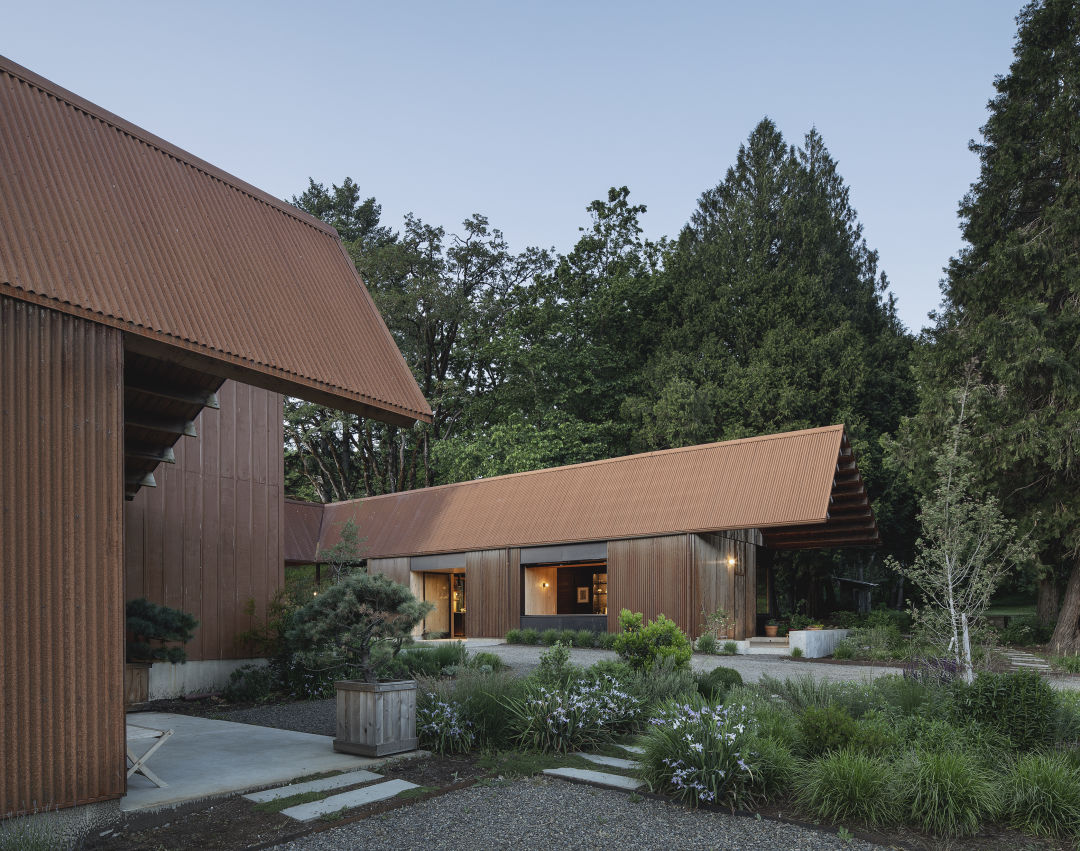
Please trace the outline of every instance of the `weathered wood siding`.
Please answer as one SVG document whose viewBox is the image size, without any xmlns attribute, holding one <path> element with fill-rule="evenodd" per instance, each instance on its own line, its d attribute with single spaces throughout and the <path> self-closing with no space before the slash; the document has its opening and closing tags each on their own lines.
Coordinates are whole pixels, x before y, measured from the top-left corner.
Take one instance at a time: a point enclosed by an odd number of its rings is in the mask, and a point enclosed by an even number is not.
<svg viewBox="0 0 1080 851">
<path fill-rule="evenodd" d="M 690 634 L 696 637 L 701 634 L 705 615 L 719 608 L 725 609 L 734 621 L 734 639 L 750 638 L 755 634 L 756 618 L 756 554 L 761 535 L 753 529 L 727 532 L 692 535 L 694 559 L 693 583 L 697 609 Z M 727 563 L 732 555 L 736 559 L 734 567 Z"/>
<path fill-rule="evenodd" d="M 514 548 L 474 551 L 466 554 L 466 601 L 465 634 L 470 637 L 503 637 L 509 629 L 519 627 L 521 610 L 520 549 Z"/>
<path fill-rule="evenodd" d="M 119 797 L 125 792 L 123 530 L 123 351 L 120 331 L 0 296 L 0 815 L 64 807 Z"/>
<path fill-rule="evenodd" d="M 410 561 L 409 557 L 370 559 L 368 563 L 368 569 L 370 573 L 382 573 L 395 582 L 410 587 L 411 580 Z"/>
<path fill-rule="evenodd" d="M 619 614 L 623 608 L 643 613 L 646 619 L 653 619 L 661 613 L 673 620 L 686 632 L 694 620 L 694 592 L 692 580 L 692 555 L 689 536 L 683 535 L 641 538 L 609 542 L 607 563 L 608 579 L 608 630 L 614 632 L 619 631 Z"/>
</svg>

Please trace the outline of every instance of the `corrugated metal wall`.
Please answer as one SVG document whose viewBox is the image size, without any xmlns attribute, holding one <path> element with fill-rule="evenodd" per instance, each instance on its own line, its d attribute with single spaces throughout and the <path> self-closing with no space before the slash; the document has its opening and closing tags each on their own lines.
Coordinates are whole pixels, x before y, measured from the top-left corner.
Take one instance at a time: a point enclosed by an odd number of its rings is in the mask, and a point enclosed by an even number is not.
<svg viewBox="0 0 1080 851">
<path fill-rule="evenodd" d="M 266 604 L 283 582 L 284 545 L 283 530 L 284 493 L 282 399 L 279 394 L 229 381 L 219 391 L 220 410 L 204 409 L 196 421 L 198 438 L 184 437 L 175 446 L 176 464 L 161 464 L 155 471 L 157 488 L 143 488 L 126 507 L 125 563 L 127 600 L 142 597 L 192 613 L 201 621 L 187 650 L 190 661 L 245 658 L 251 651 L 236 642 L 236 635 L 254 625 L 244 611 L 250 599 L 255 601 L 258 617 L 265 616 Z"/>
<path fill-rule="evenodd" d="M 466 554 L 466 609 L 465 634 L 470 637 L 503 637 L 509 629 L 520 626 L 521 603 L 520 566 L 520 549 L 514 548 L 473 551 Z"/>
<path fill-rule="evenodd" d="M 118 797 L 124 793 L 122 494 L 123 490 L 123 353 L 121 332 L 0 296 L 0 672 L 0 814 L 71 805 Z"/>
</svg>

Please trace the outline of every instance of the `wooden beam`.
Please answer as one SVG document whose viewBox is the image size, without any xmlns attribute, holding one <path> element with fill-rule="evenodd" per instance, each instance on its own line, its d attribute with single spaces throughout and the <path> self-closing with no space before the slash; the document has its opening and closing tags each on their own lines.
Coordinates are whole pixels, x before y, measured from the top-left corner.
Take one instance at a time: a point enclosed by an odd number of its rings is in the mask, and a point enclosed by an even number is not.
<svg viewBox="0 0 1080 851">
<path fill-rule="evenodd" d="M 160 448 L 153 448 L 141 446 L 126 446 L 124 453 L 126 457 L 155 461 L 159 463 L 164 463 L 175 464 L 176 460 L 174 451 L 172 447 Z"/>
<path fill-rule="evenodd" d="M 193 421 L 180 419 L 157 417 L 137 412 L 132 412 L 125 415 L 125 425 L 163 433 L 197 437 L 197 430 Z"/>
<path fill-rule="evenodd" d="M 129 486 L 134 486 L 136 490 L 141 487 L 156 487 L 156 480 L 152 472 L 140 473 L 125 474 L 125 484 Z"/>
<path fill-rule="evenodd" d="M 207 408 L 220 409 L 219 399 L 217 393 L 212 391 L 203 391 L 181 390 L 152 383 L 149 379 L 142 377 L 125 377 L 125 389 L 145 395 Z"/>
<path fill-rule="evenodd" d="M 871 519 L 860 523 L 830 524 L 824 527 L 796 529 L 770 530 L 767 534 L 767 538 L 780 539 L 810 537 L 821 535 L 833 535 L 840 533 L 867 531 L 873 531 L 877 526 Z"/>
</svg>

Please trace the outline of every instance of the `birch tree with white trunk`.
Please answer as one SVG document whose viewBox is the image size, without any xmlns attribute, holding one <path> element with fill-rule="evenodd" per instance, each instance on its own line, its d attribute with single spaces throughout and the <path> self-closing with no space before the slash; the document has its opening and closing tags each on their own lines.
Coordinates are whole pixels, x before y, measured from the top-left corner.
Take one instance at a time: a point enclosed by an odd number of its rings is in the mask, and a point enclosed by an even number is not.
<svg viewBox="0 0 1080 851">
<path fill-rule="evenodd" d="M 913 564 L 892 566 L 920 589 L 924 602 L 913 610 L 919 629 L 938 646 L 944 647 L 968 683 L 975 679 L 970 634 L 979 626 L 992 596 L 1003 578 L 1018 565 L 1034 557 L 1030 540 L 1017 534 L 1015 523 L 1003 516 L 998 498 L 978 486 L 968 445 L 971 437 L 965 420 L 973 390 L 967 385 L 957 393 L 956 416 L 947 438 L 941 445 L 935 462 L 936 486 L 924 501 L 919 515 L 920 535 Z"/>
</svg>

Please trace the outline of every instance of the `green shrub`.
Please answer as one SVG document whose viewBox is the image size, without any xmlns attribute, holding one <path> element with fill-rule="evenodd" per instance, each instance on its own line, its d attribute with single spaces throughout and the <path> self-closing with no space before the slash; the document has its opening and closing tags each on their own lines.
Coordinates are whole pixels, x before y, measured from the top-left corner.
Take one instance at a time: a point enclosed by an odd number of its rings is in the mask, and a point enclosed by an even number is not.
<svg viewBox="0 0 1080 851">
<path fill-rule="evenodd" d="M 722 653 L 725 655 L 736 655 L 739 647 L 735 641 L 726 641 L 723 645 Z"/>
<path fill-rule="evenodd" d="M 799 748 L 806 756 L 815 756 L 845 748 L 856 734 L 856 723 L 843 708 L 833 705 L 826 707 L 809 706 L 803 713 L 799 721 Z"/>
<path fill-rule="evenodd" d="M 505 701 L 505 705 L 518 746 L 547 753 L 567 753 L 609 742 L 614 736 L 631 730 L 638 720 L 640 702 L 613 680 L 606 678 L 599 681 L 581 680 L 562 687 L 549 688 L 537 683 L 528 683 L 522 696 Z"/>
<path fill-rule="evenodd" d="M 453 679 L 422 679 L 418 681 L 417 703 L 418 709 L 436 700 L 460 706 L 463 721 L 470 724 L 475 738 L 475 745 L 490 749 L 507 748 L 513 746 L 513 733 L 504 703 L 522 697 L 528 680 L 510 675 L 465 668 Z"/>
<path fill-rule="evenodd" d="M 126 654 L 127 661 L 165 661 L 173 663 L 182 663 L 186 661 L 186 652 L 181 645 L 190 641 L 199 622 L 192 615 L 180 610 L 157 604 L 142 597 L 129 601 L 126 605 L 126 631 L 132 637 L 127 641 Z"/>
<path fill-rule="evenodd" d="M 798 776 L 799 763 L 788 745 L 783 740 L 769 736 L 763 736 L 759 733 L 751 736 L 747 744 L 747 750 L 751 756 L 746 760 L 750 765 L 752 776 L 751 786 L 756 796 L 769 800 L 789 793 L 793 787 Z"/>
<path fill-rule="evenodd" d="M 724 702 L 728 706 L 745 707 L 753 720 L 757 734 L 762 737 L 776 739 L 790 748 L 798 742 L 798 720 L 790 705 L 782 699 L 771 697 L 755 685 L 737 685 L 730 688 Z"/>
<path fill-rule="evenodd" d="M 581 669 L 571 664 L 569 647 L 557 642 L 547 650 L 541 653 L 538 667 L 530 676 L 540 684 L 549 687 L 564 687 L 571 681 L 579 678 L 582 674 Z"/>
<path fill-rule="evenodd" d="M 634 674 L 634 670 L 626 663 L 619 660 L 609 659 L 602 659 L 585 669 L 585 675 L 595 679 L 606 676 L 610 677 L 622 683 L 627 682 Z"/>
<path fill-rule="evenodd" d="M 558 640 L 563 644 L 569 647 L 578 646 L 577 644 L 578 634 L 576 630 L 570 629 L 564 629 L 559 631 L 559 636 Z"/>
<path fill-rule="evenodd" d="M 452 642 L 431 647 L 424 647 L 407 649 L 397 654 L 397 658 L 404 666 L 406 673 L 413 676 L 439 676 L 445 669 L 460 667 L 466 663 L 467 655 L 464 644 L 460 642 Z"/>
<path fill-rule="evenodd" d="M 527 628 L 520 630 L 520 640 L 522 644 L 529 645 L 537 645 L 540 641 L 540 634 L 536 629 L 530 628 Z"/>
<path fill-rule="evenodd" d="M 693 673 L 688 666 L 678 666 L 672 656 L 659 658 L 650 669 L 633 669 L 630 678 L 624 681 L 627 689 L 639 699 L 646 708 L 656 706 L 668 700 L 683 699 L 697 694 L 697 684 Z"/>
<path fill-rule="evenodd" d="M 690 806 L 706 803 L 736 807 L 748 798 L 752 780 L 751 769 L 746 760 L 750 758 L 749 744 L 751 737 L 748 717 L 739 707 L 710 707 L 696 696 L 686 704 L 671 702 L 664 705 L 652 720 L 643 740 L 644 752 L 639 759 L 642 777 L 653 791 L 666 792 Z"/>
<path fill-rule="evenodd" d="M 800 777 L 796 800 L 799 807 L 815 819 L 836 823 L 848 823 L 853 822 L 880 827 L 892 825 L 900 820 L 900 798 L 889 763 L 885 760 L 848 750 L 839 750 L 810 761 Z"/>
<path fill-rule="evenodd" d="M 791 648 L 790 653 L 791 658 L 799 658 L 803 657 L 804 653 L 801 647 L 796 646 Z"/>
<path fill-rule="evenodd" d="M 648 671 L 660 658 L 671 657 L 676 667 L 688 667 L 692 652 L 690 641 L 675 623 L 661 614 L 655 620 L 643 625 L 642 614 L 623 609 L 620 615 L 621 632 L 617 636 L 614 647 L 617 653 L 633 667 Z"/>
<path fill-rule="evenodd" d="M 734 669 L 719 666 L 710 671 L 699 674 L 695 677 L 698 691 L 709 703 L 723 703 L 730 689 L 735 686 L 741 686 L 743 682 L 741 675 Z"/>
<path fill-rule="evenodd" d="M 931 834 L 952 838 L 971 835 L 977 832 L 982 821 L 994 819 L 1000 810 L 1000 795 L 992 777 L 974 757 L 962 750 L 934 751 L 920 749 L 912 752 L 901 762 L 898 777 L 903 796 L 905 821 Z"/>
<path fill-rule="evenodd" d="M 585 629 L 580 629 L 575 632 L 574 639 L 574 646 L 584 648 L 590 648 L 595 646 L 597 634 L 591 630 Z"/>
<path fill-rule="evenodd" d="M 503 670 L 508 667 L 504 661 L 496 654 L 491 652 L 477 652 L 469 657 L 467 663 L 469 667 L 476 668 L 481 668 L 486 667 L 495 672 Z"/>
<path fill-rule="evenodd" d="M 901 742 L 897 735 L 896 730 L 895 720 L 887 715 L 871 711 L 855 722 L 855 727 L 850 740 L 850 749 L 872 756 L 883 755 L 897 748 Z"/>
<path fill-rule="evenodd" d="M 1026 646 L 1043 644 L 1049 641 L 1053 632 L 1054 625 L 1045 623 L 1036 617 L 1031 615 L 1010 617 L 1007 626 L 997 631 L 998 638 L 1001 643 L 1007 645 L 1019 645 Z"/>
<path fill-rule="evenodd" d="M 511 629 L 507 632 L 505 640 L 507 644 L 522 644 L 526 643 L 523 639 L 523 630 L 519 629 Z"/>
<path fill-rule="evenodd" d="M 856 649 L 854 643 L 850 640 L 845 638 L 839 640 L 834 648 L 833 658 L 840 660 L 854 659 Z"/>
<path fill-rule="evenodd" d="M 778 696 L 800 711 L 811 706 L 825 707 L 836 702 L 844 695 L 845 684 L 816 679 L 811 673 L 805 673 L 797 677 L 788 678 L 782 681 L 770 675 L 762 675 L 758 683 L 765 693 Z"/>
<path fill-rule="evenodd" d="M 603 632 L 598 634 L 598 646 L 604 649 L 611 650 L 615 649 L 615 645 L 618 635 L 617 633 Z"/>
<path fill-rule="evenodd" d="M 884 704 L 898 710 L 903 715 L 911 715 L 918 714 L 924 716 L 941 717 L 947 712 L 947 693 L 943 688 L 935 687 L 916 679 L 896 674 L 889 674 L 878 677 L 873 681 L 872 688 L 878 700 Z"/>
<path fill-rule="evenodd" d="M 1063 671 L 1076 674 L 1080 672 L 1080 654 L 1072 654 L 1074 655 L 1055 656 L 1050 659 L 1052 665 L 1057 668 Z"/>
<path fill-rule="evenodd" d="M 1010 826 L 1036 836 L 1064 836 L 1080 832 L 1080 778 L 1067 758 L 1060 754 L 1032 753 L 1020 756 L 1009 769 L 1004 781 L 1004 815 Z"/>
<path fill-rule="evenodd" d="M 268 699 L 277 684 L 277 680 L 272 670 L 267 666 L 257 666 L 250 664 L 245 664 L 231 672 L 228 683 L 223 690 L 222 697 L 230 703 L 253 702 L 260 702 Z"/>
<path fill-rule="evenodd" d="M 1080 692 L 1070 689 L 1059 691 L 1056 696 L 1058 707 L 1056 722 L 1055 738 L 1059 743 L 1073 745 L 1080 743 Z"/>
<path fill-rule="evenodd" d="M 1031 750 L 1051 740 L 1055 731 L 1058 708 L 1053 689 L 1040 675 L 1032 671 L 1004 674 L 980 673 L 973 684 L 966 686 L 960 682 L 954 684 L 954 716 L 961 721 L 972 720 L 984 725 L 994 727 L 1020 750 Z"/>
<path fill-rule="evenodd" d="M 539 642 L 544 645 L 551 646 L 561 641 L 561 631 L 554 629 L 547 629 L 540 633 Z"/>
<path fill-rule="evenodd" d="M 883 661 L 899 657 L 904 644 L 904 639 L 899 629 L 892 622 L 886 622 L 853 629 L 844 640 L 851 643 L 855 658 Z"/>
<path fill-rule="evenodd" d="M 913 625 L 911 614 L 905 610 L 898 610 L 887 607 L 882 603 L 865 617 L 865 624 L 869 627 L 891 627 L 902 633 L 909 633 Z"/>
<path fill-rule="evenodd" d="M 706 633 L 698 638 L 696 644 L 697 650 L 702 653 L 708 654 L 712 654 L 716 652 L 718 643 L 716 637 L 710 633 Z"/>
</svg>

